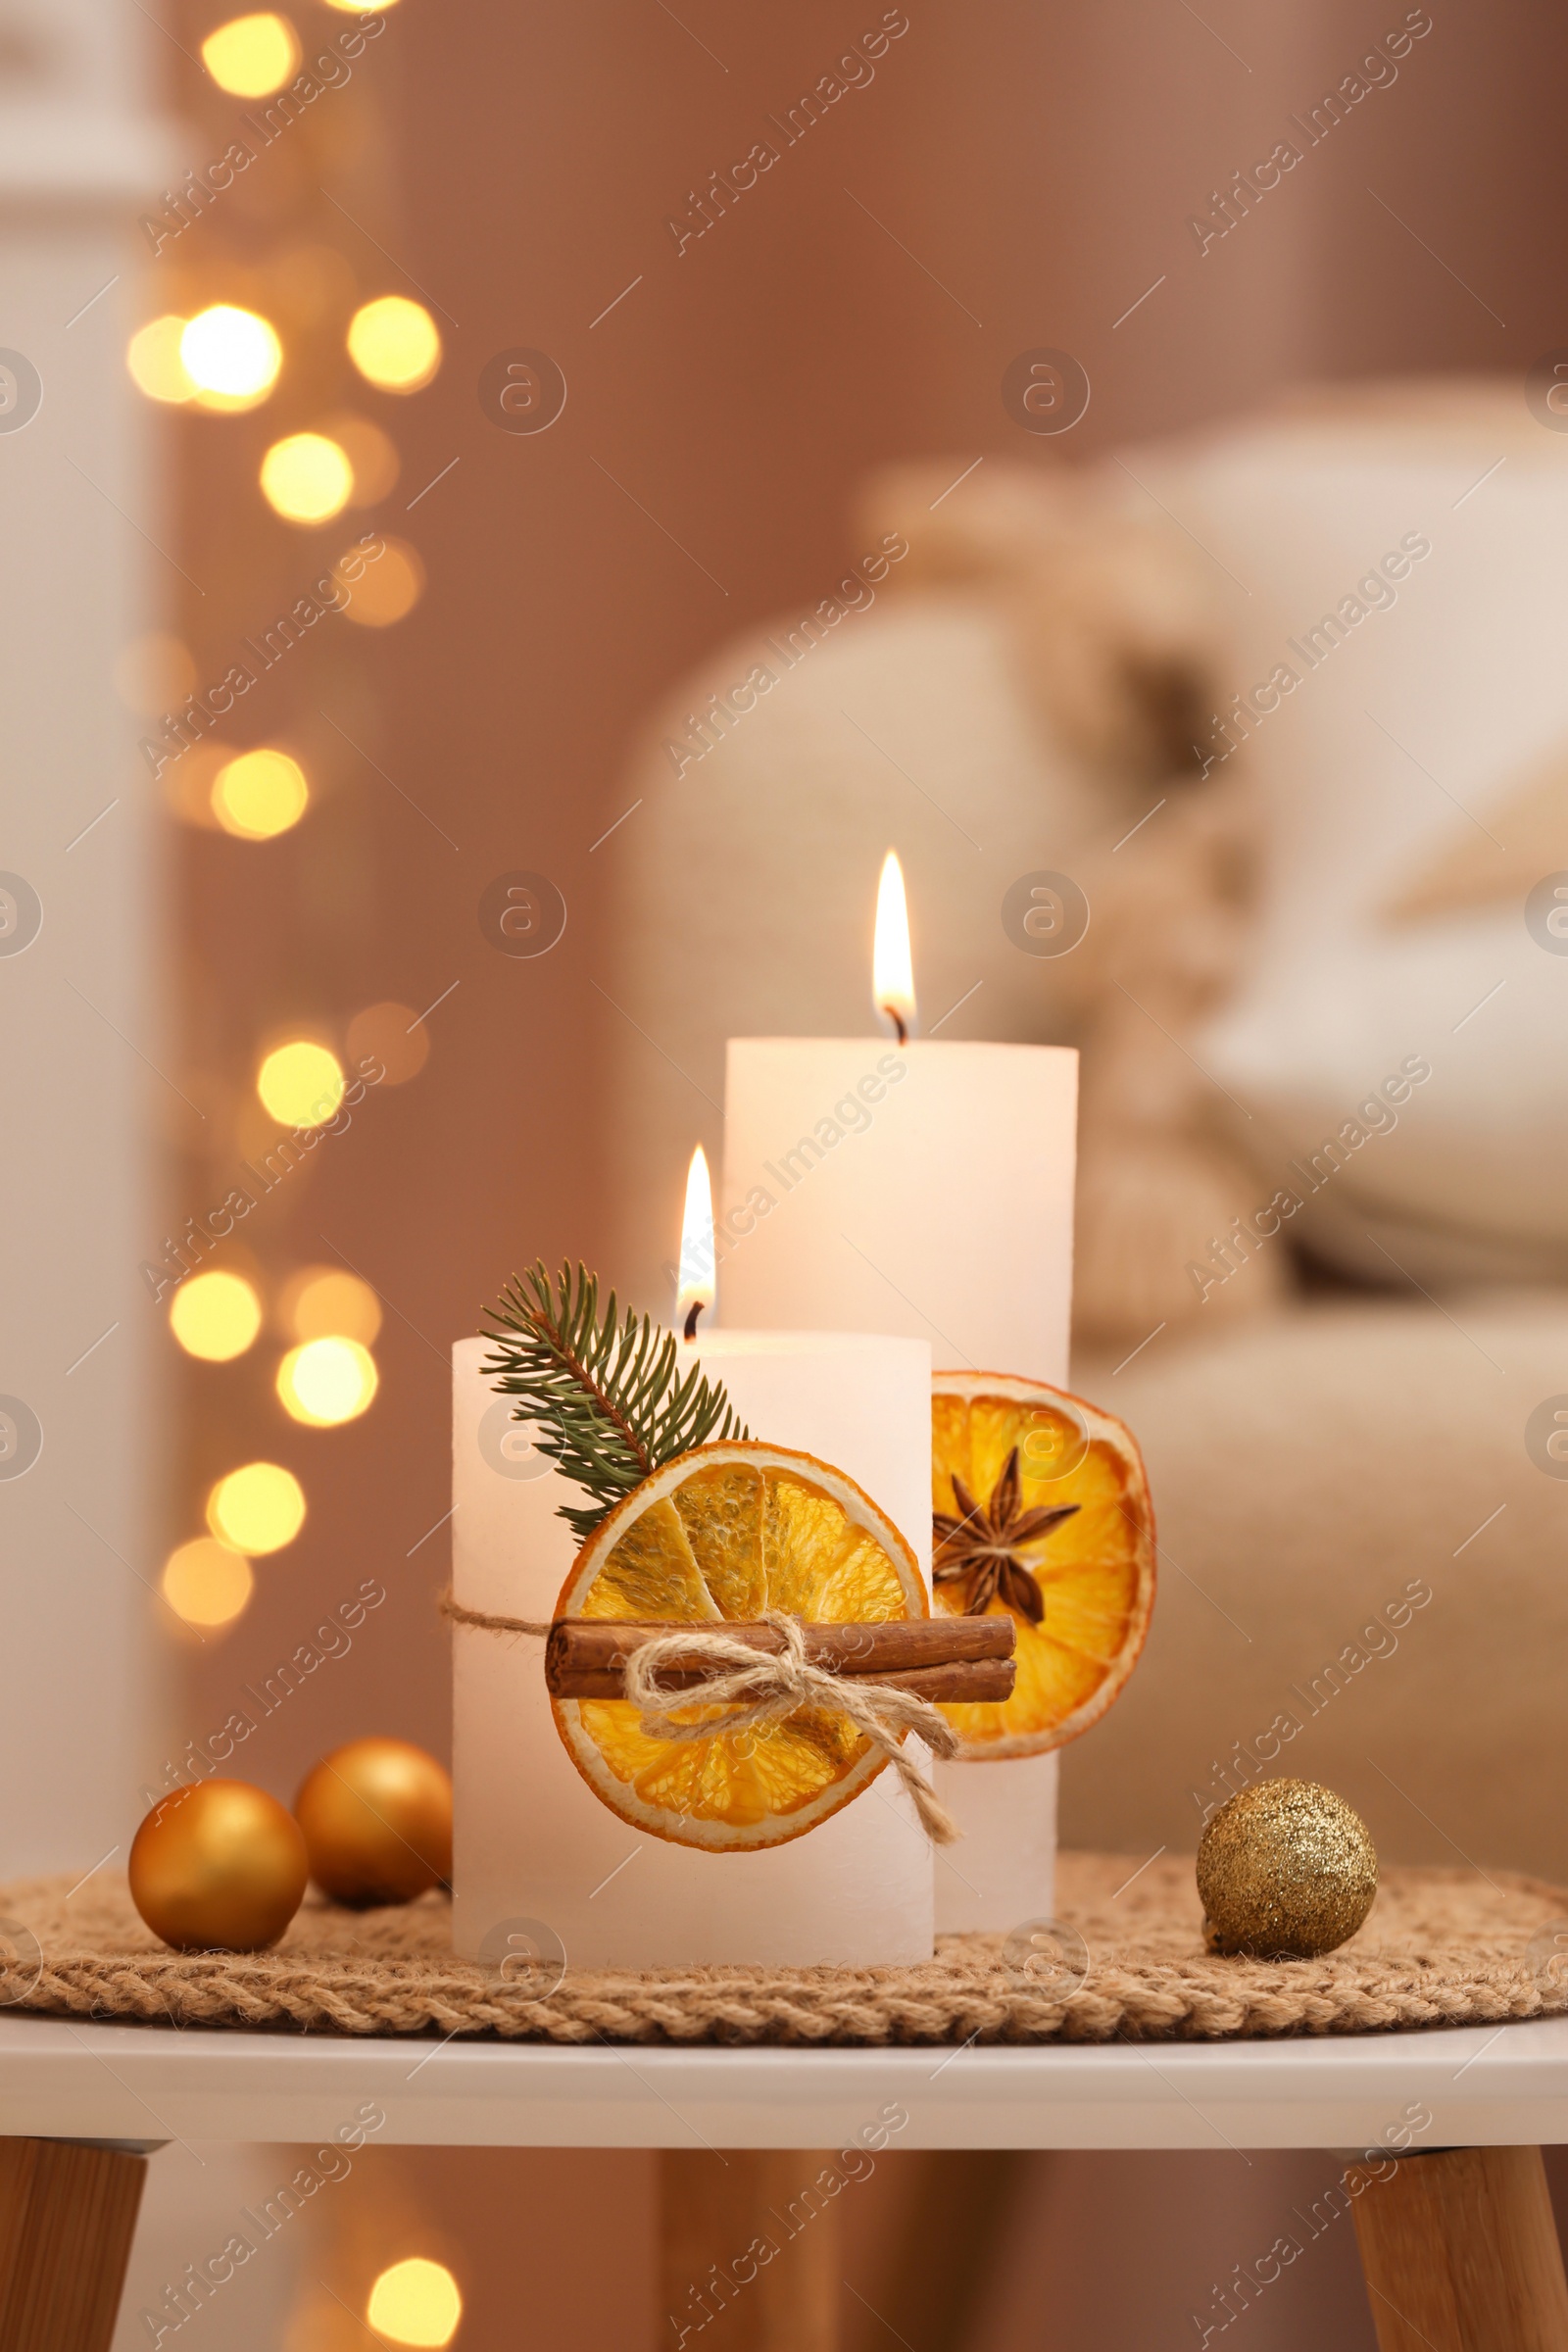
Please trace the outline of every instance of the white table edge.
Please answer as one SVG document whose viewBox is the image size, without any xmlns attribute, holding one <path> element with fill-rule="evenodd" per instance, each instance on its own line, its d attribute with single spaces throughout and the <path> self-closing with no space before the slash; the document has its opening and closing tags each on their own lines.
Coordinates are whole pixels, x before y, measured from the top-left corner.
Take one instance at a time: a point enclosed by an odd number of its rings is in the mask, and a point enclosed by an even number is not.
<svg viewBox="0 0 1568 2352">
<path fill-rule="evenodd" d="M 843 2147 L 852 2142 L 912 2148 L 1116 2149 L 1331 2148 L 1412 2147 L 1568 2143 L 1568 2018 L 1393 2034 L 1236 2042 L 873 2048 L 585 2046 L 233 2033 L 0 2017 L 0 2134 L 67 2138 L 322 2143 L 362 2127 L 379 2144 L 565 2147 Z"/>
</svg>

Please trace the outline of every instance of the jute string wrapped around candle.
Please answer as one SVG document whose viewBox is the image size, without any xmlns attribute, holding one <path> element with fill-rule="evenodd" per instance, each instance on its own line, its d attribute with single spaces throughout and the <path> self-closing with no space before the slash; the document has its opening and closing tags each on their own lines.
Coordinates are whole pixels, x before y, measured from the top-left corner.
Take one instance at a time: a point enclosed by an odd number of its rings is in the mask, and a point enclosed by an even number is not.
<svg viewBox="0 0 1568 2352">
<path fill-rule="evenodd" d="M 722 1727 L 727 1734 L 778 1722 L 808 1705 L 841 1714 L 887 1756 L 908 1793 L 923 1827 L 936 1844 L 950 1844 L 958 1838 L 958 1830 L 902 1745 L 911 1731 L 940 1758 L 956 1756 L 961 1742 L 938 1708 L 908 1690 L 842 1676 L 810 1662 L 799 1621 L 770 1611 L 766 1621 L 777 1628 L 783 1644 L 777 1653 L 760 1652 L 719 1632 L 682 1625 L 642 1644 L 623 1664 L 625 1697 L 641 1709 L 640 1728 L 650 1737 L 680 1743 L 714 1737 L 712 1721 L 683 1722 L 678 1718 L 696 1706 L 723 1705 L 734 1710 Z M 468 1610 L 447 1595 L 441 1612 L 455 1623 L 488 1631 L 549 1638 L 551 1625 Z M 661 1668 L 678 1662 L 683 1670 L 700 1661 L 710 1669 L 700 1683 L 667 1690 L 660 1681 Z"/>
</svg>

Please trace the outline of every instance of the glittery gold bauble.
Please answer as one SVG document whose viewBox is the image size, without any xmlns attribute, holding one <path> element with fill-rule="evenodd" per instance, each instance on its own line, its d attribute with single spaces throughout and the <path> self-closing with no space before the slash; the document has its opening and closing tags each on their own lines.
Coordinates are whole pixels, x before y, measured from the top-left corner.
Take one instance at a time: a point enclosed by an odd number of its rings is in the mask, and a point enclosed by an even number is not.
<svg viewBox="0 0 1568 2352">
<path fill-rule="evenodd" d="M 1210 1820 L 1201 1837 L 1197 1863 L 1198 1889 L 1205 1911 L 1205 1941 L 1211 1951 L 1264 1958 L 1312 1958 L 1333 1950 L 1356 1932 L 1370 1912 L 1379 1878 L 1376 1851 L 1364 1823 L 1343 1799 L 1320 1785 L 1290 1779 L 1272 1779 L 1257 1784 L 1229 1800 Z"/>
<path fill-rule="evenodd" d="M 267 1791 L 243 1782 L 220 1779 L 181 1788 L 160 1801 L 144 1819 L 131 1845 L 128 1864 L 129 1888 L 140 1915 L 156 1935 L 177 1949 L 258 1950 L 274 1942 L 291 1921 L 303 1898 L 309 1871 L 305 1842 L 294 1817 Z"/>
<path fill-rule="evenodd" d="M 309 1849 L 311 1873 L 318 1887 L 335 1901 L 358 1907 L 404 1902 L 450 1878 L 452 1854 L 452 1786 L 447 1772 L 421 1748 L 397 1739 L 372 1737 L 355 1740 L 323 1757 L 306 1778 L 295 1800 L 295 1812 Z"/>
</svg>

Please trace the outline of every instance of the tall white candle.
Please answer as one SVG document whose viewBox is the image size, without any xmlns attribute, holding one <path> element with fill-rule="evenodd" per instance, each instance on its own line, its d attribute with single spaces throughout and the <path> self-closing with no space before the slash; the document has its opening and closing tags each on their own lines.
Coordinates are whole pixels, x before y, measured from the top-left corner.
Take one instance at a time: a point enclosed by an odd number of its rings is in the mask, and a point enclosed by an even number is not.
<svg viewBox="0 0 1568 2352">
<path fill-rule="evenodd" d="M 1065 1386 L 1068 1360 L 1078 1057 L 1072 1050 L 983 1043 L 761 1039 L 729 1042 L 719 1267 L 726 1312 L 746 1324 L 884 1330 L 927 1339 L 939 1367 L 1006 1371 Z M 937 1928 L 1004 1930 L 1053 1910 L 1057 1759 L 1051 1755 L 936 1766 L 937 1789 L 964 1834 L 960 1843 L 936 1854 Z M 903 982 L 892 987 L 879 964 L 877 999 L 912 1015 L 906 948 Z"/>
<path fill-rule="evenodd" d="M 1071 1285 L 1077 1054 L 1067 1049 L 977 1043 L 760 1039 L 729 1041 L 727 1062 L 724 1169 L 718 1246 L 724 1315 L 748 1326 L 880 1329 L 928 1339 L 938 1366 L 996 1370 L 1063 1384 L 1067 1368 Z"/>
<path fill-rule="evenodd" d="M 895 1775 L 886 1770 L 845 1809 L 801 1838 L 767 1852 L 712 1855 L 640 1834 L 599 1802 L 573 1766 L 555 1727 L 543 1679 L 541 1642 L 460 1628 L 455 1631 L 455 1937 L 459 1951 L 476 1955 L 490 1932 L 516 1919 L 540 1922 L 562 1942 L 569 1965 L 679 1966 L 706 1963 L 890 1965 L 930 1957 L 933 1929 L 932 1850 Z M 693 1352 L 725 1386 L 753 1436 L 814 1453 L 851 1475 L 906 1535 L 929 1580 L 929 1345 L 921 1338 L 727 1331 L 702 1335 Z M 573 1556 L 573 1540 L 556 1505 L 577 1495 L 538 1451 L 480 1371 L 490 1343 L 474 1338 L 454 1347 L 454 1593 L 460 1604 L 494 1614 L 549 1620 Z"/>
</svg>

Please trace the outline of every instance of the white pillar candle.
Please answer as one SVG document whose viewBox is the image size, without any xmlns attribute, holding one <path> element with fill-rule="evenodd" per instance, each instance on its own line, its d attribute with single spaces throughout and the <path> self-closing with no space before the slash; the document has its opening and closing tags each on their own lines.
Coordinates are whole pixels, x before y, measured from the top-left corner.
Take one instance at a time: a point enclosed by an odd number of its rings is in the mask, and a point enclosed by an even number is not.
<svg viewBox="0 0 1568 2352">
<path fill-rule="evenodd" d="M 457 1627 L 455 1642 L 455 1937 L 458 1951 L 474 1956 L 491 1931 L 518 1919 L 540 1922 L 560 1939 L 569 1965 L 680 1966 L 708 1963 L 893 1965 L 930 1957 L 933 1933 L 932 1849 L 894 1772 L 885 1769 L 862 1794 L 811 1832 L 767 1852 L 713 1855 L 636 1832 L 593 1795 L 559 1739 L 544 1683 L 542 1642 Z M 693 1351 L 723 1384 L 754 1437 L 813 1453 L 854 1477 L 906 1535 L 930 1580 L 929 1437 L 930 1346 L 921 1338 L 722 1331 L 701 1336 Z M 463 1607 L 534 1620 L 550 1620 L 576 1547 L 557 1504 L 580 1498 L 511 1418 L 513 1399 L 497 1396 L 480 1369 L 491 1343 L 473 1338 L 454 1347 L 454 1596 Z"/>
<path fill-rule="evenodd" d="M 1071 1291 L 1077 1056 L 1072 1050 L 985 1043 L 765 1039 L 729 1042 L 724 1170 L 717 1255 L 726 1313 L 749 1326 L 875 1329 L 929 1340 L 938 1366 L 1005 1372 L 1066 1384 Z M 937 1928 L 1005 1930 L 1053 1909 L 1057 1759 L 1048 1756 L 936 1766 L 937 1788 L 964 1836 L 935 1857 Z"/>
</svg>

